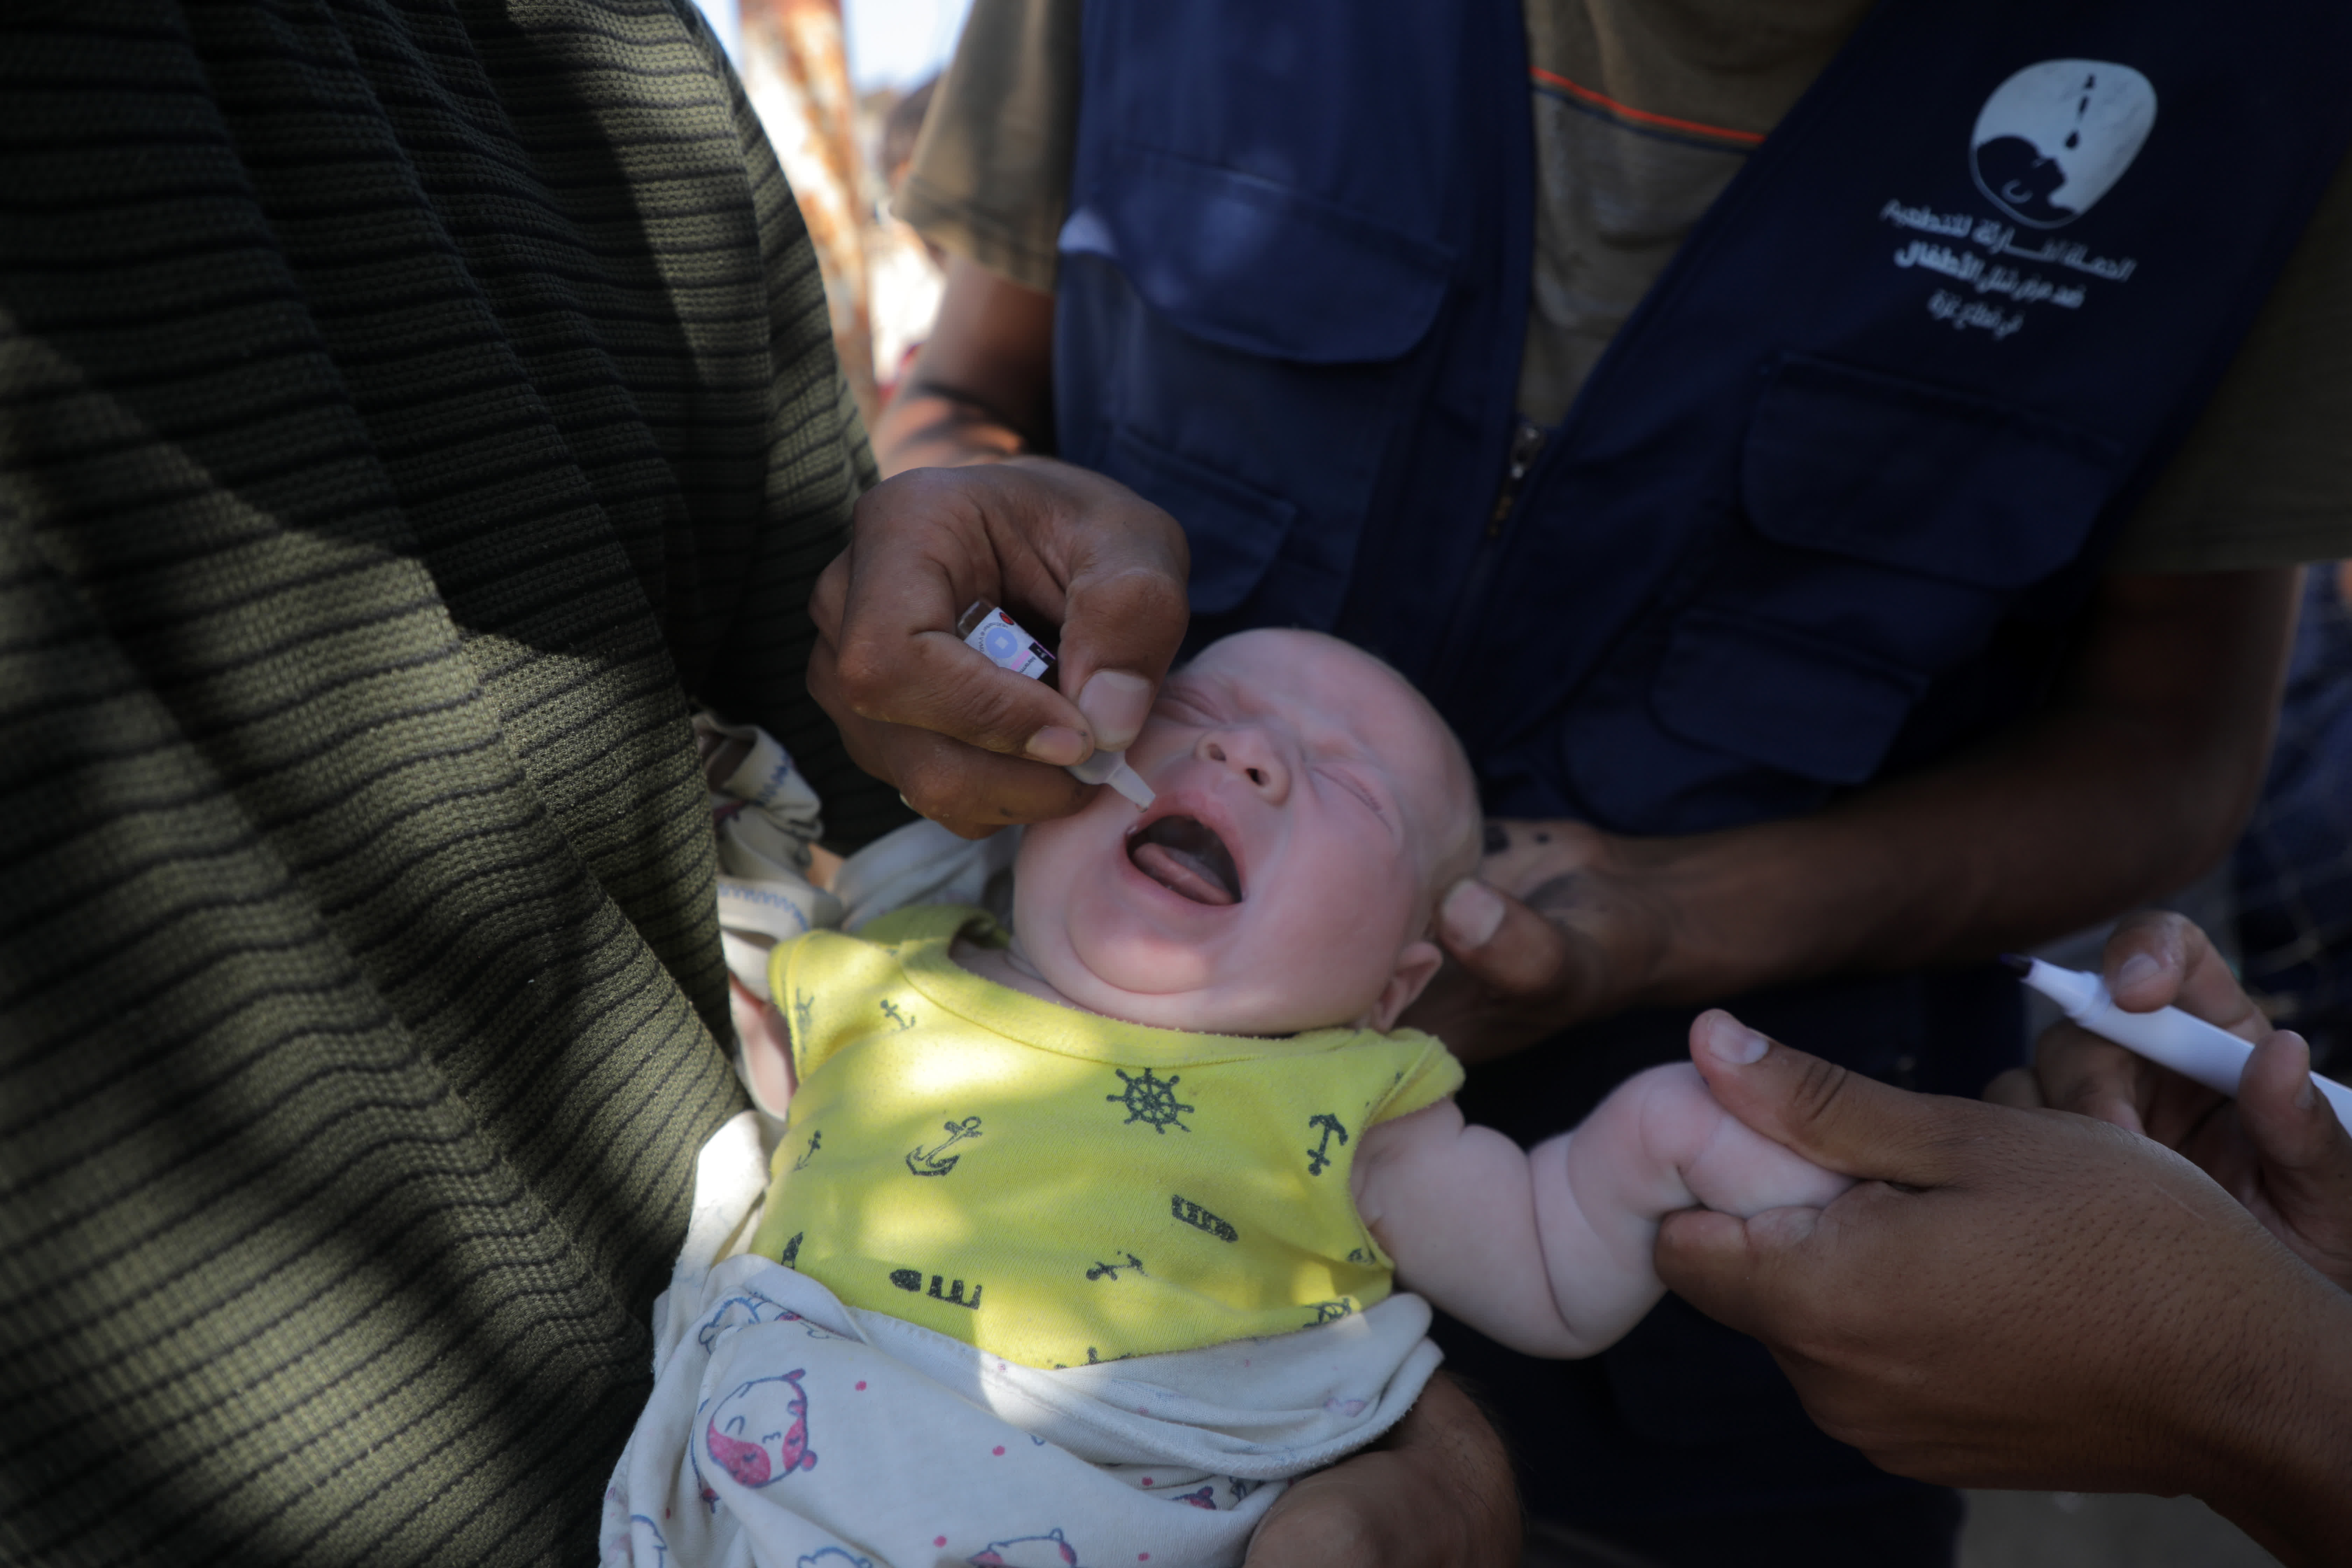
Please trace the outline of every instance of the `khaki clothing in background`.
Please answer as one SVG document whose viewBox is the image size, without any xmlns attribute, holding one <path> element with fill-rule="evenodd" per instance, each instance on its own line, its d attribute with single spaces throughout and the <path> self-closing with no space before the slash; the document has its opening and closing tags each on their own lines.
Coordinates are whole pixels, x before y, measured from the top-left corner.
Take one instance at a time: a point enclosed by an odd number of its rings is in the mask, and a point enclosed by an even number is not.
<svg viewBox="0 0 2352 1568">
<path fill-rule="evenodd" d="M 834 360 L 815 262 L 777 164 L 693 10 L 667 0 L 276 0 L 265 6 L 77 0 L 12 7 L 0 71 L 0 1560 L 12 1564 L 578 1564 L 593 1557 L 599 1491 L 650 1385 L 647 1310 L 683 1236 L 698 1145 L 743 1104 L 719 1040 L 731 1033 L 714 905 L 710 813 L 688 722 L 689 697 L 769 729 L 793 751 L 845 837 L 901 819 L 803 694 L 809 584 L 839 545 L 872 466 Z"/>
<path fill-rule="evenodd" d="M 1521 414 L 1536 425 L 1556 425 L 1612 338 L 1746 156 L 1811 83 L 1869 8 L 1863 0 L 1526 0 L 1538 195 L 1529 306 L 1519 386 Z M 2339 176 L 2201 421 L 2120 536 L 2107 562 L 2112 570 L 2185 572 L 2252 569 L 2352 555 L 2352 163 Z M 954 61 L 941 82 L 897 211 L 936 243 L 1032 289 L 1055 288 L 1057 235 L 1067 210 L 1078 109 L 1082 0 L 975 0 Z M 2221 214 L 2184 210 L 2184 221 L 2227 221 Z"/>
</svg>

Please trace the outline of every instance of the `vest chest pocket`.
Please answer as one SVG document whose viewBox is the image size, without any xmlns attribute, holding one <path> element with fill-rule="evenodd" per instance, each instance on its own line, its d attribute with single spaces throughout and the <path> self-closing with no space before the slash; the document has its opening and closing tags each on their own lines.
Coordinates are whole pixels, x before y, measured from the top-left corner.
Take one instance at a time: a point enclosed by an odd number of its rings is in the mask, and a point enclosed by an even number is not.
<svg viewBox="0 0 2352 1568">
<path fill-rule="evenodd" d="M 2117 444 L 1998 401 L 1794 354 L 1773 368 L 1743 440 L 1738 485 L 1741 522 L 1665 637 L 1649 700 L 1659 724 L 1679 739 L 1822 784 L 1851 786 L 1874 777 L 1929 682 L 1980 658 L 2000 620 L 2021 595 L 2076 561 L 2126 470 Z"/>
<path fill-rule="evenodd" d="M 1742 445 L 1741 507 L 1759 534 L 1784 545 L 1832 553 L 1932 578 L 1994 591 L 2021 589 L 2073 560 L 2120 476 L 2121 452 L 2115 442 L 1998 402 L 1806 356 L 1789 355 L 1774 369 Z"/>
<path fill-rule="evenodd" d="M 1402 227 L 1270 179 L 1130 143 L 1116 150 L 1107 176 L 1081 195 L 1059 237 L 1065 256 L 1091 255 L 1111 261 L 1155 314 L 1196 338 L 1250 354 L 1304 364 L 1346 364 L 1394 360 L 1424 337 L 1444 298 L 1453 258 L 1444 248 Z"/>
<path fill-rule="evenodd" d="M 1412 387 L 1400 367 L 1430 333 L 1449 293 L 1452 258 L 1437 243 L 1291 185 L 1152 149 L 1123 143 L 1080 196 L 1063 231 L 1056 353 L 1075 364 L 1117 367 L 1087 405 L 1059 412 L 1064 457 L 1107 472 L 1167 509 L 1184 525 L 1192 552 L 1194 615 L 1328 625 L 1345 589 L 1359 535 Z"/>
<path fill-rule="evenodd" d="M 1192 557 L 1187 592 L 1193 615 L 1214 617 L 1234 612 L 1262 582 L 1288 534 L 1298 510 L 1292 503 L 1166 451 L 1131 430 L 1115 429 L 1101 470 L 1168 510 L 1183 525 Z"/>
</svg>

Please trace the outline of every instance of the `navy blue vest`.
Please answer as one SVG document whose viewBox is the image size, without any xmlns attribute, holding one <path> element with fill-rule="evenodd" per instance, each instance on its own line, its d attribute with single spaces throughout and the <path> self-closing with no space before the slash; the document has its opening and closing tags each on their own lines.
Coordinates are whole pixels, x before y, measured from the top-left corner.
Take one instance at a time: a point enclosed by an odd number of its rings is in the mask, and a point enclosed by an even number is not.
<svg viewBox="0 0 2352 1568">
<path fill-rule="evenodd" d="M 1560 426 L 1513 449 L 1532 229 L 1529 98 L 1518 0 L 1421 5 L 1359 0 L 1090 0 L 1083 24 L 1084 88 L 1055 331 L 1059 452 L 1129 483 L 1183 521 L 1193 551 L 1193 642 L 1253 625 L 1309 625 L 1372 647 L 1421 684 L 1465 739 L 1496 815 L 1577 816 L 1632 835 L 1700 831 L 1819 809 L 1844 791 L 1936 760 L 2029 710 L 2062 657 L 2105 542 L 2196 417 L 2352 136 L 2352 5 L 2259 0 L 2214 12 L 2142 0 L 1885 0 L 1707 214 L 1609 350 Z M 1593 1368 L 1497 1373 L 1501 1392 L 1540 1404 L 1512 1422 L 1539 1512 L 1778 1505 L 1873 1484 L 1858 1457 L 1806 1455 L 1803 1417 L 1752 1343 L 1712 1342 L 1674 1301 Z M 1898 1082 L 1970 1094 L 2020 1047 L 2012 985 L 1977 972 L 1837 981 L 1742 1000 L 1742 1015 L 1784 1037 Z M 1679 1052 L 1685 1015 L 1624 1017 L 1475 1074 L 1465 1107 L 1525 1138 L 1570 1123 L 1617 1077 Z M 1660 1492 L 1660 1474 L 1705 1470 L 1717 1442 L 1748 1489 Z M 1614 1415 L 1560 1420 L 1580 1401 Z"/>
<path fill-rule="evenodd" d="M 1055 352 L 1060 454 L 1122 479 L 1174 511 L 1192 541 L 1199 637 L 1262 623 L 1330 628 L 1375 648 L 1420 682 L 1465 737 L 1497 815 L 1572 815 L 1631 834 L 1696 831 L 1817 808 L 1841 790 L 1944 753 L 2030 704 L 2088 586 L 2096 547 L 2196 416 L 2352 134 L 2346 7 L 2284 0 L 2231 7 L 2227 28 L 2184 25 L 2163 5 L 1887 0 L 1753 157 L 1627 324 L 1494 526 L 1512 438 L 1531 222 L 1528 96 L 1517 6 L 1191 0 L 1089 5 L 1072 213 L 1065 231 Z"/>
</svg>

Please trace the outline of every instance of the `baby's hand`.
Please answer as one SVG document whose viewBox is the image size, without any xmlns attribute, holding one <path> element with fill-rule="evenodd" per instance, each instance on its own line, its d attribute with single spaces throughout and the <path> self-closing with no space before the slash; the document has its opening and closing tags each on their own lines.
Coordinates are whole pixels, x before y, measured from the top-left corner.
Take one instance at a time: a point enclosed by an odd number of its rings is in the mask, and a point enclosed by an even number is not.
<svg viewBox="0 0 2352 1568">
<path fill-rule="evenodd" d="M 1706 1208 L 1747 1218 L 1776 1207 L 1822 1207 L 1853 1184 L 1852 1178 L 1826 1170 L 1744 1125 L 1717 1102 L 1695 1066 L 1676 1064 L 1650 1070 L 1640 1079 L 1645 1143 L 1679 1170 L 1691 1195 Z M 1694 1049 L 1698 1046 L 1697 1030 L 1706 1025 L 1704 1019 L 1694 1026 Z"/>
</svg>

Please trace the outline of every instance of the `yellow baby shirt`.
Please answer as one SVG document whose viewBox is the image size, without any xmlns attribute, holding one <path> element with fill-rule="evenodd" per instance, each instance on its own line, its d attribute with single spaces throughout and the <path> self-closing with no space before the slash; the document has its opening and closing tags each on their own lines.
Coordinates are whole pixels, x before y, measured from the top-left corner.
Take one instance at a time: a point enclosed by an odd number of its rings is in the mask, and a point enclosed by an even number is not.
<svg viewBox="0 0 2352 1568">
<path fill-rule="evenodd" d="M 884 918 L 856 936 L 819 930 L 778 949 L 771 963 L 772 988 L 790 1024 L 798 1084 L 753 1250 L 810 1274 L 851 1305 L 905 1319 L 1025 1364 L 1055 1367 L 1281 1333 L 1347 1315 L 1389 1295 L 1392 1270 L 1357 1214 L 1349 1186 L 1352 1160 L 1366 1128 L 1433 1104 L 1460 1087 L 1463 1069 L 1432 1036 L 1332 1027 L 1279 1039 L 1197 1034 L 1130 1025 L 1033 998 L 962 970 L 949 955 L 953 940 L 1001 941 L 983 913 L 934 905 Z"/>
</svg>

